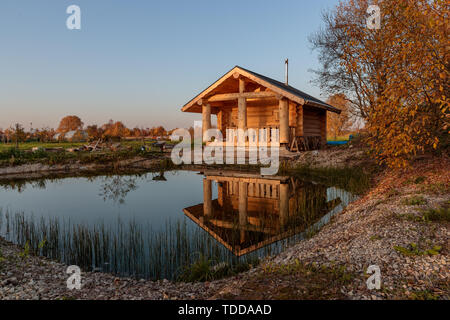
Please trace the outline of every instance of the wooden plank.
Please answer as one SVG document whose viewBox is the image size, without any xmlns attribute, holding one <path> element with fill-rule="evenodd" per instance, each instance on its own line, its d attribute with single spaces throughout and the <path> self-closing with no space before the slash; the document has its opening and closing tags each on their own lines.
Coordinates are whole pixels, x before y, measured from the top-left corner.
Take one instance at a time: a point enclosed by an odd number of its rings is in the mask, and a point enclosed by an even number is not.
<svg viewBox="0 0 450 320">
<path fill-rule="evenodd" d="M 251 92 L 235 93 L 231 93 L 217 94 L 210 97 L 208 97 L 208 101 L 211 102 L 225 101 L 236 100 L 240 98 L 253 99 L 254 99 L 274 98 L 275 94 L 272 92 L 264 91 L 262 92 Z"/>
</svg>

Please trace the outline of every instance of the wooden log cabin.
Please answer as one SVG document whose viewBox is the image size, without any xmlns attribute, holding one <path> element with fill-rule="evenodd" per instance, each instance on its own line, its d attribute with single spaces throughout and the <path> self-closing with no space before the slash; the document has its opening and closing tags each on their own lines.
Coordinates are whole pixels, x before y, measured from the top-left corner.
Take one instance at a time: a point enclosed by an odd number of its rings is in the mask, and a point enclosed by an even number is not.
<svg viewBox="0 0 450 320">
<path fill-rule="evenodd" d="M 235 134 L 230 135 L 228 129 L 234 129 L 253 130 L 245 140 L 245 145 L 257 145 L 261 142 L 269 143 L 274 141 L 292 151 L 315 149 L 322 147 L 326 144 L 326 127 L 327 111 L 340 114 L 340 110 L 289 85 L 240 67 L 236 66 L 182 107 L 182 112 L 202 113 L 202 126 L 203 132 L 211 128 L 211 115 L 217 115 L 217 128 L 223 133 L 223 140 L 236 145 L 238 140 Z M 279 136 L 273 136 L 273 129 L 279 129 Z"/>
</svg>

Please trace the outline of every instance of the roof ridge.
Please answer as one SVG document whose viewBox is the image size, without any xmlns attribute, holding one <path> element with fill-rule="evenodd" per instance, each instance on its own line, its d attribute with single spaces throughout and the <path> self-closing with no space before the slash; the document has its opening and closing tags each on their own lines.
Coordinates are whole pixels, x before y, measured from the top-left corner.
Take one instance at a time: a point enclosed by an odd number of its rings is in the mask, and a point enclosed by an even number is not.
<svg viewBox="0 0 450 320">
<path fill-rule="evenodd" d="M 283 89 L 290 89 L 294 94 L 297 93 L 305 97 L 301 97 L 303 98 L 307 97 L 306 98 L 305 100 L 310 100 L 308 101 L 318 103 L 330 108 L 339 110 L 340 112 L 340 109 L 330 105 L 327 103 L 311 95 L 288 84 L 288 85 L 280 81 L 264 75 L 258 73 L 245 68 L 241 67 L 237 65 L 236 67 L 237 67 L 256 76 L 269 81 Z"/>
</svg>

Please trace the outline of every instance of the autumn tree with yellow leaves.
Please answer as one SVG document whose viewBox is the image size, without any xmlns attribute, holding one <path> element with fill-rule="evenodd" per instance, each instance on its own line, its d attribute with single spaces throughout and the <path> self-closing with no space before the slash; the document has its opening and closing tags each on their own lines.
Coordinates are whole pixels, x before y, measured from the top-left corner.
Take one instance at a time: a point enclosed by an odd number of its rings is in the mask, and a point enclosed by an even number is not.
<svg viewBox="0 0 450 320">
<path fill-rule="evenodd" d="M 81 130 L 83 127 L 83 123 L 79 117 L 74 115 L 70 115 L 63 118 L 62 118 L 58 127 L 56 131 L 60 133 L 66 133 L 70 131 L 72 131 Z"/>
<path fill-rule="evenodd" d="M 349 102 L 344 94 L 336 94 L 329 97 L 326 102 L 331 105 L 341 110 L 341 113 L 339 114 L 332 112 L 327 112 L 327 133 L 328 137 L 332 137 L 336 140 L 338 136 L 341 136 L 347 132 L 350 128 L 352 124 L 351 119 L 349 112 Z"/>
<path fill-rule="evenodd" d="M 394 167 L 404 167 L 417 155 L 437 149 L 448 140 L 449 106 L 448 94 L 449 62 L 448 20 L 450 2 L 443 0 L 382 0 L 369 2 L 365 0 L 350 0 L 342 2 L 330 12 L 324 14 L 325 28 L 311 37 L 312 46 L 318 50 L 322 68 L 316 71 L 318 82 L 322 88 L 331 93 L 342 92 L 349 97 L 351 111 L 364 119 L 369 136 L 367 141 L 372 151 L 379 161 Z M 381 16 L 381 29 L 371 29 L 367 28 L 367 9 L 370 3 L 380 6 Z"/>
</svg>

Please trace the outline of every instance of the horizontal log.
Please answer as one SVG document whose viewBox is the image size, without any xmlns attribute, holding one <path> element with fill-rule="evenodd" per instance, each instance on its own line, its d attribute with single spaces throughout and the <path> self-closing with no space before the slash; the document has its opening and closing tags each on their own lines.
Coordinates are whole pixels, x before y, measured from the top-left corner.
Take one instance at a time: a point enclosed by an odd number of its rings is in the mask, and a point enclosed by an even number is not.
<svg viewBox="0 0 450 320">
<path fill-rule="evenodd" d="M 304 128 L 311 129 L 315 129 L 320 130 L 320 126 L 319 124 L 315 125 L 309 124 L 304 124 Z"/>
<path fill-rule="evenodd" d="M 253 99 L 258 98 L 271 98 L 275 97 L 275 94 L 271 92 L 263 91 L 265 92 L 251 92 L 237 93 L 233 93 L 217 94 L 212 96 L 208 98 L 208 101 L 211 102 L 224 101 L 235 100 L 239 98 Z"/>
</svg>

